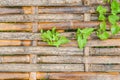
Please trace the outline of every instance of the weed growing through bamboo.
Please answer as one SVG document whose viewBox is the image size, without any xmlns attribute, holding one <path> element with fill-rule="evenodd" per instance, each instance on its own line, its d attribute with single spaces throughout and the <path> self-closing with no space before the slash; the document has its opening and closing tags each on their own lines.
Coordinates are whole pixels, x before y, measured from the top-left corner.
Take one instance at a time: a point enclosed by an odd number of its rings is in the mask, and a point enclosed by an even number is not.
<svg viewBox="0 0 120 80">
<path fill-rule="evenodd" d="M 69 40 L 64 36 L 60 36 L 60 33 L 56 32 L 56 29 L 54 28 L 52 28 L 52 30 L 45 31 L 41 30 L 41 36 L 42 40 L 46 42 L 50 45 L 58 47 L 62 44 L 65 44 L 69 42 L 71 40 Z"/>
<path fill-rule="evenodd" d="M 108 21 L 110 22 L 112 26 L 111 27 L 111 31 L 112 35 L 113 35 L 117 34 L 120 30 L 120 27 L 117 23 L 118 20 L 119 22 L 119 16 L 116 14 L 120 13 L 120 5 L 118 1 L 114 0 L 111 2 L 109 1 L 111 0 L 104 0 L 106 1 L 110 4 L 111 8 L 110 6 L 111 10 L 111 13 L 108 17 Z M 108 39 L 110 36 L 111 35 L 107 32 L 106 27 L 106 23 L 107 19 L 105 15 L 107 10 L 106 8 L 100 5 L 101 6 L 98 6 L 96 11 L 99 13 L 99 18 L 97 19 L 103 22 L 100 23 L 100 27 L 97 32 L 97 36 L 102 40 Z"/>
</svg>

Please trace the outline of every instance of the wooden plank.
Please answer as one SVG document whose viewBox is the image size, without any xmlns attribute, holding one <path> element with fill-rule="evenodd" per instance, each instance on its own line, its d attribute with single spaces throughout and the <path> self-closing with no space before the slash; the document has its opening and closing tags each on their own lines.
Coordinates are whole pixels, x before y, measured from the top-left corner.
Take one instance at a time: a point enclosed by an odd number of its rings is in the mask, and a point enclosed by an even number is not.
<svg viewBox="0 0 120 80">
<path fill-rule="evenodd" d="M 116 56 L 114 55 L 119 56 L 120 56 L 120 48 L 91 48 L 90 51 L 90 55 L 99 56 Z"/>
<path fill-rule="evenodd" d="M 40 40 L 40 34 L 38 33 L 39 34 L 34 33 L 24 32 L 20 33 L 22 32 L 12 32 L 14 33 L 6 32 L 0 32 L 0 39 L 3 40 Z"/>
<path fill-rule="evenodd" d="M 89 3 L 89 5 L 96 4 L 106 4 L 104 1 L 100 0 L 87 0 L 83 1 L 87 4 Z"/>
<path fill-rule="evenodd" d="M 17 54 L 25 54 L 25 49 L 24 48 L 26 47 L 0 47 L 0 53 L 5 55 L 8 54 L 12 54 L 10 55 Z"/>
<path fill-rule="evenodd" d="M 0 32 L 0 39 L 3 40 L 42 40 L 40 36 L 41 34 L 40 33 L 36 33 L 22 32 L 23 33 L 19 32 Z M 64 36 L 71 40 L 75 40 L 76 38 L 76 33 L 74 32 L 62 32 L 64 33 L 60 33 L 60 35 Z M 97 38 L 96 33 L 94 33 L 87 39 L 92 40 L 98 40 L 98 36 Z M 116 35 L 110 37 L 110 39 L 120 39 L 120 34 L 116 34 Z"/>
<path fill-rule="evenodd" d="M 31 14 L 32 12 L 32 11 L 31 7 L 2 7 L 4 6 L 0 7 L 0 10 L 1 14 L 0 12 L 1 15 L 8 14 Z"/>
<path fill-rule="evenodd" d="M 32 54 L 47 55 L 83 55 L 83 50 L 79 50 L 78 48 L 70 47 L 62 47 L 58 48 L 54 47 L 0 47 L 0 54 L 5 54 L 3 55 L 8 54 L 10 55 L 11 53 L 11 55 L 16 54 Z"/>
<path fill-rule="evenodd" d="M 79 14 L 75 15 L 77 14 L 46 14 L 32 15 L 28 14 L 30 15 L 4 15 L 0 16 L 0 22 L 42 22 L 51 21 L 49 22 L 53 21 L 52 22 L 67 21 L 72 21 L 70 20 L 77 21 L 82 21 L 83 19 L 83 15 Z"/>
<path fill-rule="evenodd" d="M 46 77 L 47 75 L 49 79 L 59 79 L 57 80 L 61 79 L 65 79 L 68 80 L 69 79 L 70 80 L 77 79 L 75 80 L 83 78 L 81 79 L 85 80 L 87 79 L 88 80 L 94 80 L 98 79 L 96 80 L 102 79 L 103 80 L 103 79 L 107 80 L 105 79 L 110 80 L 117 80 L 120 78 L 116 78 L 120 75 L 117 73 L 112 73 L 114 74 L 108 73 L 77 73 L 79 72 L 73 73 L 69 73 L 65 72 L 67 73 L 38 73 L 37 75 L 38 79 L 48 79 Z M 28 79 L 29 75 L 28 73 L 0 73 L 0 79 Z M 66 76 L 68 77 L 65 77 Z"/>
<path fill-rule="evenodd" d="M 32 29 L 32 27 L 30 23 L 0 23 L 0 31 L 31 31 Z"/>
<path fill-rule="evenodd" d="M 56 29 L 60 29 L 64 30 L 62 29 L 66 30 L 73 29 L 82 28 L 86 28 L 86 27 L 90 28 L 91 27 L 98 28 L 98 26 L 100 22 L 96 21 L 83 22 L 79 21 L 75 22 L 77 21 L 70 21 L 72 22 L 69 21 L 67 22 L 40 22 L 38 27 L 39 31 L 41 29 L 49 30 L 47 29 L 53 29 L 51 28 L 56 27 Z"/>
<path fill-rule="evenodd" d="M 105 65 L 101 64 L 91 64 L 89 67 L 89 71 L 92 72 L 120 72 L 120 65 L 116 64 L 112 65 L 108 64 Z"/>
<path fill-rule="evenodd" d="M 85 63 L 85 60 L 89 60 L 88 61 L 87 63 L 92 64 L 120 64 L 120 57 L 114 56 L 115 57 L 111 56 L 113 57 L 109 56 L 103 56 L 89 57 L 75 56 L 40 56 L 37 58 L 37 62 L 42 63 L 58 63 L 56 64 L 63 63 L 61 64 L 66 63 L 64 64 L 70 63 L 68 64 L 73 63 Z M 30 60 L 28 56 L 0 56 L 0 63 L 28 63 Z"/>
<path fill-rule="evenodd" d="M 26 41 L 28 40 L 24 41 L 26 40 L 23 41 L 19 40 L 0 40 L 0 46 L 30 46 L 31 45 L 31 41 Z"/>
<path fill-rule="evenodd" d="M 83 58 L 88 60 L 88 63 L 93 64 L 120 64 L 120 57 L 116 56 L 97 56 L 95 57 L 83 57 Z"/>
<path fill-rule="evenodd" d="M 0 64 L 0 71 L 4 72 L 2 71 L 7 72 L 39 72 L 37 71 L 46 72 L 66 72 L 64 71 L 69 72 L 74 71 L 72 72 L 77 71 L 84 71 L 84 65 L 82 64 Z"/>
<path fill-rule="evenodd" d="M 0 8 L 0 12 L 2 13 L 0 13 L 1 15 L 6 14 L 23 14 L 24 12 L 22 9 L 18 8 Z"/>
<path fill-rule="evenodd" d="M 59 0 L 61 1 L 55 0 L 33 0 L 35 1 L 31 0 L 0 0 L 0 6 L 81 6 L 82 4 L 82 0 Z"/>
<path fill-rule="evenodd" d="M 57 30 L 60 30 L 58 29 L 63 30 L 75 29 L 80 28 L 93 28 L 97 29 L 99 26 L 100 22 L 96 21 L 90 21 L 86 22 L 76 21 L 78 22 L 71 21 L 73 22 L 67 21 L 69 22 L 39 22 L 38 29 L 41 30 L 41 29 L 48 30 L 53 29 L 51 28 L 56 27 Z M 13 32 L 18 31 L 31 31 L 32 27 L 32 24 L 28 23 L 0 23 L 0 29 L 1 33 L 3 31 L 12 31 L 10 32 L 15 31 Z M 107 25 L 107 29 L 109 30 L 110 26 L 111 25 Z M 118 24 L 120 24 L 119 22 Z"/>
<path fill-rule="evenodd" d="M 93 56 L 95 57 L 91 56 L 93 57 L 89 56 L 85 57 L 79 56 L 39 56 L 38 58 L 38 62 L 43 63 L 86 63 L 86 59 L 87 61 L 87 63 L 90 64 L 120 64 L 120 57 L 114 56 L 110 57 L 112 56 Z"/>
<path fill-rule="evenodd" d="M 0 74 L 0 78 L 1 80 L 4 79 L 22 79 L 23 80 L 24 79 L 28 79 L 29 78 L 29 74 L 27 73 L 9 73 L 1 72 Z"/>
<path fill-rule="evenodd" d="M 85 2 L 90 4 L 91 5 L 95 5 L 102 4 L 100 5 L 104 5 L 108 4 L 103 1 L 105 0 L 85 0 Z M 120 0 L 116 0 L 118 1 Z"/>
<path fill-rule="evenodd" d="M 37 75 L 37 79 L 53 79 L 62 80 L 60 79 L 65 80 L 63 79 L 68 80 L 77 80 L 81 79 L 86 80 L 100 80 L 98 79 L 103 80 L 119 80 L 119 76 L 120 74 L 118 73 L 89 73 L 91 72 L 87 73 L 78 72 L 74 72 L 70 73 L 72 72 L 68 72 L 60 73 L 61 72 L 57 73 L 39 73 L 38 71 Z M 2 73 L 1 71 L 0 75 L 0 79 L 23 79 L 21 80 L 25 79 L 28 79 L 29 78 L 29 74 L 27 73 Z"/>
<path fill-rule="evenodd" d="M 46 13 L 50 14 L 53 13 L 51 14 L 60 13 L 96 13 L 96 10 L 97 6 L 78 6 L 80 7 L 76 6 L 72 7 L 71 6 L 67 7 L 69 6 L 62 7 L 58 6 L 60 7 L 57 6 L 55 7 L 39 7 L 38 12 L 39 14 L 43 14 Z M 30 7 L 26 7 L 14 8 L 5 7 L 1 7 L 0 9 L 1 13 L 0 14 L 31 14 L 32 13 L 32 9 Z M 110 12 L 110 10 L 108 6 L 103 6 L 107 8 L 107 12 Z"/>
<path fill-rule="evenodd" d="M 29 63 L 29 56 L 0 56 L 0 63 Z"/>
<path fill-rule="evenodd" d="M 42 12 L 42 14 L 47 13 L 54 13 L 52 14 L 59 13 L 98 13 L 96 11 L 97 5 L 92 5 L 94 6 L 78 6 L 80 7 L 76 6 L 72 7 L 71 6 L 67 7 L 69 6 L 61 7 L 60 6 L 58 7 L 59 6 L 53 7 L 39 7 L 39 11 L 40 15 Z M 107 10 L 107 12 L 110 12 L 110 7 L 108 6 L 104 6 Z"/>
<path fill-rule="evenodd" d="M 59 63 L 57 64 L 62 63 L 67 63 L 65 64 L 70 63 L 68 64 L 73 63 L 84 63 L 83 57 L 81 56 L 39 56 L 38 58 L 38 62 L 41 63 Z"/>
<path fill-rule="evenodd" d="M 104 41 L 98 40 L 94 40 L 88 41 L 87 47 L 88 46 L 120 46 L 120 39 L 110 39 L 106 40 L 102 40 Z"/>
<path fill-rule="evenodd" d="M 30 47 L 26 48 L 27 53 L 33 53 L 41 55 L 62 55 L 60 56 L 65 55 L 83 55 L 83 50 L 79 50 L 78 48 L 70 47 L 62 47 L 58 48 L 54 47 Z"/>
<path fill-rule="evenodd" d="M 72 72 L 68 73 L 70 72 L 66 72 L 64 73 L 38 73 L 37 75 L 38 79 L 46 79 L 61 80 L 81 80 L 79 79 L 86 80 L 119 80 L 120 79 L 119 76 L 120 74 L 118 73 L 96 73 L 84 72 L 86 73 L 78 72 L 74 72 L 70 73 Z"/>
<path fill-rule="evenodd" d="M 96 11 L 96 6 L 92 7 L 88 6 L 90 7 L 86 6 L 81 6 L 79 7 L 39 7 L 39 12 L 40 14 L 43 13 L 41 14 L 46 13 L 54 13 L 52 14 L 57 13 L 95 13 Z"/>
</svg>

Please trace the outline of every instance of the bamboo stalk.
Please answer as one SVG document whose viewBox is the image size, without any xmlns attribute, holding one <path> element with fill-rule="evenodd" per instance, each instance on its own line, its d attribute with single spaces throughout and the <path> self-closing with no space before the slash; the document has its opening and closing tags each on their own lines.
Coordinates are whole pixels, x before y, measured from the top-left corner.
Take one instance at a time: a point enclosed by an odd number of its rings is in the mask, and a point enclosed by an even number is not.
<svg viewBox="0 0 120 80">
<path fill-rule="evenodd" d="M 21 80 L 26 79 L 30 78 L 29 77 L 29 74 L 27 73 L 7 73 L 3 72 L 3 74 L 1 71 L 0 75 L 0 79 L 23 79 Z"/>
<path fill-rule="evenodd" d="M 1 63 L 28 63 L 29 61 L 29 56 L 0 56 L 0 59 Z"/>
<path fill-rule="evenodd" d="M 71 72 L 74 71 L 72 72 L 80 71 L 84 71 L 84 67 L 83 64 L 0 64 L 0 71 L 9 72 L 39 72 L 37 71 L 46 72 Z"/>
<path fill-rule="evenodd" d="M 3 40 L 42 40 L 40 35 L 42 34 L 40 33 L 35 33 L 21 32 L 23 33 L 19 32 L 0 32 L 0 39 Z M 59 34 L 63 36 L 64 36 L 71 40 L 75 40 L 76 38 L 76 32 L 63 32 Z M 97 38 L 96 33 L 92 33 L 92 35 L 87 39 L 90 40 L 98 40 L 98 36 Z M 116 35 L 110 37 L 109 39 L 120 39 L 120 34 L 116 34 Z M 112 35 L 110 32 L 109 33 Z M 62 29 L 62 31 L 63 31 L 63 30 Z M 101 42 L 102 42 L 102 41 L 101 40 Z"/>
<path fill-rule="evenodd" d="M 8 1 L 4 0 L 6 1 L 0 0 L 1 4 L 0 2 L 0 6 L 73 6 L 77 5 L 78 6 L 82 5 L 82 0 L 68 0 L 70 1 L 66 0 L 60 0 L 62 1 L 54 0 L 49 1 L 47 0 L 43 0 L 45 1 L 39 0 L 33 0 L 35 1 L 31 0 L 25 0 L 27 1 L 21 0 L 11 0 L 9 1 L 7 0 Z"/>
<path fill-rule="evenodd" d="M 66 21 L 72 21 L 70 20 L 77 21 L 82 21 L 83 19 L 83 15 L 79 14 L 78 15 L 74 14 L 42 14 L 36 15 L 30 14 L 32 15 L 28 14 L 30 15 L 4 15 L 0 16 L 0 22 L 37 22 L 35 21 L 40 22 L 46 22 L 50 21 L 51 22 Z"/>
<path fill-rule="evenodd" d="M 91 48 L 90 53 L 90 55 L 99 56 L 119 56 L 120 54 L 120 48 L 114 48 L 116 47 L 112 48 Z"/>
<path fill-rule="evenodd" d="M 90 80 L 94 80 L 98 79 L 102 80 L 106 79 L 104 80 L 117 80 L 119 75 L 119 73 L 94 73 L 90 72 L 92 73 L 88 72 L 85 73 L 81 72 L 71 72 L 73 73 L 69 72 L 64 72 L 66 73 L 38 73 L 37 75 L 38 79 L 49 79 L 62 80 L 77 80 L 81 79 L 86 80 L 86 79 Z"/>
<path fill-rule="evenodd" d="M 114 56 L 115 57 L 105 56 L 96 56 L 92 57 L 88 56 L 89 57 L 75 56 L 42 56 L 38 57 L 38 62 L 41 63 L 63 63 L 61 64 L 66 63 L 64 64 L 70 63 L 68 64 L 73 63 L 71 64 L 75 63 L 73 64 L 78 63 L 86 63 L 85 59 L 86 61 L 87 59 L 87 63 L 90 64 L 112 64 L 110 65 L 115 64 L 120 64 L 120 57 Z"/>
<path fill-rule="evenodd" d="M 32 27 L 30 23 L 23 23 L 25 24 L 21 23 L 0 23 L 0 31 L 31 31 Z"/>
<path fill-rule="evenodd" d="M 90 65 L 89 66 L 89 71 L 92 72 L 120 72 L 120 65 L 118 64 L 111 65 L 109 64 L 104 65 L 106 64 L 92 64 Z"/>
<path fill-rule="evenodd" d="M 31 45 L 31 41 L 27 41 L 26 39 L 26 41 L 16 40 L 0 40 L 0 46 L 30 46 Z"/>
</svg>

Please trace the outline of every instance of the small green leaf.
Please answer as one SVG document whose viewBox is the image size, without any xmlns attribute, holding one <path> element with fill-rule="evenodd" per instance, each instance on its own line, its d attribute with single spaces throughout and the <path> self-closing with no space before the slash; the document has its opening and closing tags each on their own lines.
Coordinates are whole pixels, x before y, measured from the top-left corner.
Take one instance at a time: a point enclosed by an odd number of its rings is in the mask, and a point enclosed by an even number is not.
<svg viewBox="0 0 120 80">
<path fill-rule="evenodd" d="M 100 14 L 98 20 L 104 21 L 106 18 L 103 14 Z"/>
<path fill-rule="evenodd" d="M 100 6 L 97 7 L 97 12 L 99 12 L 101 14 L 105 14 L 107 10 L 107 9 L 100 5 Z"/>
<path fill-rule="evenodd" d="M 82 29 L 82 30 L 78 28 L 77 31 L 76 36 L 79 48 L 81 49 L 84 48 L 87 43 L 87 40 L 88 38 L 94 30 L 94 28 L 88 28 Z"/>
<path fill-rule="evenodd" d="M 119 26 L 115 24 L 116 25 L 112 25 L 111 30 L 111 31 L 113 35 L 117 34 L 120 30 L 120 27 Z"/>
<path fill-rule="evenodd" d="M 113 0 L 111 4 L 111 6 L 112 14 L 115 15 L 119 13 L 120 13 L 120 4 L 117 0 Z"/>
<path fill-rule="evenodd" d="M 97 36 L 102 40 L 108 39 L 110 36 L 109 34 L 106 30 L 106 24 L 107 23 L 104 22 L 100 23 L 100 27 L 97 31 Z"/>
<path fill-rule="evenodd" d="M 102 34 L 98 34 L 98 36 L 101 40 L 105 40 L 109 38 L 110 36 L 108 32 L 103 32 Z"/>
<path fill-rule="evenodd" d="M 100 25 L 100 30 L 105 31 L 106 29 L 106 23 L 105 22 L 101 22 Z"/>
<path fill-rule="evenodd" d="M 100 20 L 105 21 L 106 17 L 103 15 L 106 13 L 107 9 L 100 5 L 101 6 L 98 6 L 96 11 L 100 13 L 99 14 L 98 20 Z"/>
<path fill-rule="evenodd" d="M 78 39 L 78 45 L 80 49 L 84 48 L 87 43 L 87 40 L 85 39 L 81 39 L 79 36 Z"/>
<path fill-rule="evenodd" d="M 84 30 L 83 28 L 83 33 L 84 33 L 83 37 L 87 39 L 91 34 L 94 30 L 94 28 L 85 28 Z"/>
<path fill-rule="evenodd" d="M 112 24 L 117 24 L 115 23 L 119 20 L 119 16 L 115 15 L 110 15 L 108 18 L 109 22 Z"/>
</svg>

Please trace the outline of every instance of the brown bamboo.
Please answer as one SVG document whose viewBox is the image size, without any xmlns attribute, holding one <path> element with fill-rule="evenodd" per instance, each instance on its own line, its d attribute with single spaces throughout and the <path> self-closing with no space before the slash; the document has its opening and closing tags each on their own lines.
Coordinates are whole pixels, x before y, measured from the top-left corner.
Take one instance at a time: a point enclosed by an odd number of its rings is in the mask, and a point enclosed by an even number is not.
<svg viewBox="0 0 120 80">
<path fill-rule="evenodd" d="M 76 64 L 74 63 L 85 63 L 86 58 L 88 60 L 87 63 L 92 64 L 112 64 L 110 65 L 115 64 L 120 64 L 120 57 L 114 56 L 115 57 L 107 56 L 101 56 L 91 57 L 87 56 L 89 57 L 75 56 L 40 56 L 37 58 L 37 62 L 42 63 L 49 63 L 47 64 L 53 63 L 57 63 L 55 64 L 63 63 L 61 64 L 66 63 L 64 64 L 70 63 L 68 64 L 72 63 Z M 0 63 L 28 63 L 30 61 L 29 56 L 0 56 Z"/>
<path fill-rule="evenodd" d="M 101 4 L 105 5 L 106 3 L 104 1 L 100 0 L 85 0 L 84 3 L 87 4 L 91 5 L 96 4 Z"/>
<path fill-rule="evenodd" d="M 40 33 L 36 33 L 22 32 L 23 33 L 19 32 L 0 32 L 0 39 L 3 40 L 40 40 Z"/>
<path fill-rule="evenodd" d="M 39 11 L 40 15 L 42 13 L 53 13 L 51 14 L 60 13 L 62 14 L 63 13 L 95 13 L 96 11 L 95 12 L 96 7 L 94 6 L 95 7 L 91 7 L 85 6 L 87 7 L 83 6 L 80 6 L 82 7 L 39 7 Z"/>
<path fill-rule="evenodd" d="M 31 14 L 32 12 L 32 8 L 30 7 L 22 7 L 22 9 L 25 15 L 26 14 Z"/>
<path fill-rule="evenodd" d="M 39 7 L 38 13 L 40 14 L 49 13 L 53 13 L 51 14 L 58 13 L 96 13 L 96 7 L 98 6 L 90 6 L 92 7 L 88 6 L 82 6 L 78 7 Z M 0 9 L 1 13 L 0 14 L 31 14 L 32 12 L 32 11 L 31 7 L 26 7 L 16 8 L 2 7 Z M 110 11 L 108 6 L 104 6 L 107 8 L 107 11 Z"/>
<path fill-rule="evenodd" d="M 6 0 L 4 1 L 0 0 L 1 4 L 0 2 L 0 6 L 73 6 L 77 5 L 78 6 L 82 5 L 82 0 L 68 0 L 70 1 L 66 0 L 60 0 L 62 1 L 54 0 L 49 1 L 47 0 L 43 0 L 45 1 L 39 0 L 33 0 L 35 1 L 31 0 L 25 0 L 27 1 L 21 0 L 12 0 L 10 1 Z"/>
<path fill-rule="evenodd" d="M 94 80 L 98 79 L 102 80 L 106 79 L 104 80 L 118 80 L 119 74 L 120 73 L 95 73 L 85 72 L 87 73 L 79 72 L 71 72 L 73 73 L 69 72 L 66 72 L 62 73 L 38 73 L 37 75 L 38 79 L 51 79 L 55 80 L 53 79 L 58 80 L 79 80 L 80 79 L 85 80 L 89 79 L 87 80 Z"/>
<path fill-rule="evenodd" d="M 60 56 L 65 55 L 83 55 L 83 50 L 79 50 L 78 48 L 70 47 L 62 47 L 58 48 L 54 47 L 30 47 L 25 49 L 29 52 L 27 53 L 32 53 L 42 55 L 62 55 Z"/>
<path fill-rule="evenodd" d="M 119 56 L 120 54 L 120 48 L 114 48 L 116 47 L 111 48 L 107 47 L 109 48 L 91 48 L 90 53 L 90 55 L 101 56 Z"/>
<path fill-rule="evenodd" d="M 51 29 L 54 27 L 56 27 L 56 29 L 66 29 L 64 30 L 73 29 L 82 28 L 89 27 L 90 28 L 91 27 L 98 28 L 99 22 L 86 22 L 88 23 L 84 22 L 76 22 L 72 21 L 74 22 L 58 22 L 54 23 L 50 22 L 45 22 L 41 23 L 43 22 L 39 23 L 38 29 L 39 27 L 39 31 L 41 29 L 46 29 L 44 30 Z"/>
<path fill-rule="evenodd" d="M 80 71 L 84 71 L 84 67 L 83 64 L 0 64 L 0 71 L 9 72 L 39 72 L 37 71 L 46 72 L 69 72 L 74 71 L 72 72 Z"/>
<path fill-rule="evenodd" d="M 56 27 L 57 30 L 61 29 L 60 30 L 62 29 L 63 30 L 75 29 L 80 28 L 92 28 L 90 27 L 97 29 L 99 26 L 100 22 L 96 21 L 90 21 L 86 23 L 87 22 L 82 22 L 78 21 L 74 22 L 74 21 L 69 22 L 71 21 L 67 22 L 40 22 L 38 26 L 38 29 L 41 30 L 41 29 L 48 30 L 54 28 L 52 27 Z M 0 23 L 0 29 L 1 33 L 3 31 L 12 31 L 10 32 L 15 31 L 31 31 L 32 27 L 32 24 L 28 23 Z M 107 26 L 108 30 L 110 27 L 109 23 Z"/>
<path fill-rule="evenodd" d="M 0 74 L 0 78 L 1 80 L 4 79 L 23 79 L 21 80 L 25 79 L 28 79 L 29 75 L 28 73 L 9 73 L 1 72 Z"/>
<path fill-rule="evenodd" d="M 1 62 L 0 63 L 29 63 L 29 56 L 0 56 L 0 60 Z"/>
<path fill-rule="evenodd" d="M 26 41 L 16 40 L 0 40 L 0 46 L 30 46 L 31 45 L 31 41 L 27 41 L 26 39 Z"/>
<path fill-rule="evenodd" d="M 31 31 L 32 27 L 30 23 L 0 23 L 0 31 Z"/>
<path fill-rule="evenodd" d="M 30 64 L 36 64 L 37 62 L 37 55 L 35 54 L 30 54 Z M 36 77 L 36 73 L 37 72 L 34 71 L 30 72 L 30 76 L 29 80 L 37 80 Z M 38 31 L 38 22 L 34 22 L 33 25 L 32 32 L 35 33 Z M 32 7 L 32 14 L 36 14 L 37 16 L 38 12 L 38 7 Z M 33 40 L 32 42 L 32 46 L 37 46 L 37 40 Z"/>
<path fill-rule="evenodd" d="M 105 3 L 104 0 L 86 0 L 83 2 L 88 3 L 91 5 L 99 5 L 97 4 L 105 5 L 109 3 Z M 119 0 L 118 1 L 120 2 Z"/>
<path fill-rule="evenodd" d="M 119 44 L 120 40 L 120 39 L 110 39 L 102 41 L 100 40 L 96 40 L 88 41 L 87 47 L 88 46 L 120 46 L 120 42 Z"/>
<path fill-rule="evenodd" d="M 77 79 L 76 80 L 81 78 L 87 80 L 85 79 L 93 80 L 100 79 L 104 80 L 102 79 L 109 80 L 117 80 L 120 74 L 118 73 L 92 73 L 88 72 L 90 73 L 76 72 L 71 72 L 73 73 L 69 72 L 59 73 L 61 72 L 57 73 L 53 72 L 55 73 L 46 73 L 38 72 L 37 75 L 37 79 L 54 79 L 61 80 L 62 79 L 67 80 L 71 80 L 75 79 L 73 80 Z M 27 73 L 0 73 L 0 79 L 23 79 L 21 80 L 25 79 L 28 79 L 29 78 L 29 74 Z"/>
<path fill-rule="evenodd" d="M 35 21 L 40 22 L 48 22 L 48 21 L 52 22 L 67 21 L 72 21 L 70 20 L 77 21 L 82 21 L 83 19 L 83 15 L 79 14 L 78 15 L 74 14 L 46 14 L 32 15 L 28 14 L 30 15 L 4 15 L 0 16 L 0 22 L 37 22 Z"/>
<path fill-rule="evenodd" d="M 23 33 L 19 32 L 0 32 L 0 39 L 3 40 L 42 40 L 40 35 L 42 35 L 40 33 L 36 33 L 22 32 Z M 75 40 L 76 38 L 76 32 L 63 32 L 59 34 L 63 36 L 64 36 L 70 39 L 71 40 Z M 96 33 L 92 33 L 92 35 L 87 39 L 92 40 L 97 40 L 98 38 L 96 35 Z M 119 39 L 120 38 L 120 34 L 117 34 L 112 36 L 108 39 Z M 112 35 L 110 32 L 109 33 Z M 61 31 L 63 31 L 62 29 Z M 58 30 L 57 29 L 57 31 L 58 31 Z"/>
<path fill-rule="evenodd" d="M 1 15 L 6 14 L 23 14 L 24 13 L 22 9 L 16 8 L 0 8 L 0 10 L 1 14 L 0 12 Z"/>
<path fill-rule="evenodd" d="M 88 56 L 84 57 L 78 56 L 42 56 L 38 57 L 38 62 L 41 63 L 70 63 L 68 64 L 73 63 L 86 63 L 86 59 L 87 61 L 87 63 L 90 64 L 120 64 L 120 57 L 114 56 L 115 57 L 105 56 L 96 56 L 92 57 Z"/>
<path fill-rule="evenodd" d="M 120 65 L 116 64 L 112 65 L 108 64 L 104 65 L 106 64 L 93 64 L 89 65 L 89 71 L 92 72 L 119 72 L 120 70 Z M 119 78 L 118 77 L 118 79 L 119 79 Z"/>
<path fill-rule="evenodd" d="M 83 55 L 83 50 L 79 50 L 78 48 L 70 47 L 69 48 L 65 47 L 58 48 L 54 47 L 0 47 L 0 54 L 10 54 L 8 55 L 13 54 L 32 54 L 47 55 L 75 55 L 73 56 L 78 55 Z"/>
</svg>

